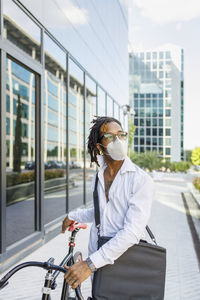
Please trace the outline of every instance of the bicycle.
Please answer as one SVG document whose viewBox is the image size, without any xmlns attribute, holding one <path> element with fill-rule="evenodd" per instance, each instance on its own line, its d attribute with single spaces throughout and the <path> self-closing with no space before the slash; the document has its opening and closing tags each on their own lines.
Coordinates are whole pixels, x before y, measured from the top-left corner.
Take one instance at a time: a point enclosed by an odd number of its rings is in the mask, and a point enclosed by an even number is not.
<svg viewBox="0 0 200 300">
<path fill-rule="evenodd" d="M 23 268 L 32 266 L 37 267 L 44 268 L 47 272 L 45 276 L 44 285 L 42 289 L 42 300 L 51 300 L 51 291 L 56 289 L 57 284 L 56 283 L 56 279 L 61 272 L 65 274 L 68 270 L 64 268 L 64 265 L 70 266 L 75 263 L 82 260 L 82 256 L 81 252 L 77 252 L 73 255 L 74 250 L 75 246 L 75 239 L 77 232 L 81 229 L 86 229 L 87 225 L 83 223 L 78 223 L 74 222 L 69 228 L 68 231 L 71 231 L 71 236 L 69 239 L 69 247 L 68 254 L 64 258 L 59 265 L 54 265 L 54 258 L 50 258 L 48 261 L 44 262 L 32 261 L 23 263 L 18 265 L 9 271 L 0 281 L 0 290 L 4 288 L 8 284 L 8 280 L 17 272 Z M 75 297 L 71 297 L 69 291 L 70 287 L 64 278 L 62 289 L 61 296 L 60 300 L 84 300 L 82 295 L 80 285 L 75 290 Z M 91 298 L 86 299 L 90 300 Z"/>
</svg>

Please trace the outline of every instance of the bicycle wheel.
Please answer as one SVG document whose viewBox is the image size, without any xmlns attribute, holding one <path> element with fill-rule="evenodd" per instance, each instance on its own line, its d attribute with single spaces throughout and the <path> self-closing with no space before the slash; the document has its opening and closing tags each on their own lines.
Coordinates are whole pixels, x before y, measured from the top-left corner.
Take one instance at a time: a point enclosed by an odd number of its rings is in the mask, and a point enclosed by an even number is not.
<svg viewBox="0 0 200 300">
<path fill-rule="evenodd" d="M 78 298 L 76 296 L 75 291 L 68 285 L 69 284 L 65 282 L 63 285 L 63 289 L 67 290 L 66 291 L 66 296 L 61 298 L 63 300 L 78 300 Z M 81 262 L 82 260 L 82 253 L 79 251 L 78 251 L 74 254 L 73 259 L 73 263 Z M 80 286 L 81 288 L 81 285 Z"/>
</svg>

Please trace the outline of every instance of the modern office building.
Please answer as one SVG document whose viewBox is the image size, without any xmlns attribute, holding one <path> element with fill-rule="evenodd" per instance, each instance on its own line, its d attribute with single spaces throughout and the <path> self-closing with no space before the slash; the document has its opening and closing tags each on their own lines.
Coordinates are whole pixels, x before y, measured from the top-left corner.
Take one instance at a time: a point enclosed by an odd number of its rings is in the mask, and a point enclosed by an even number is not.
<svg viewBox="0 0 200 300">
<path fill-rule="evenodd" d="M 183 122 L 184 104 L 184 79 L 183 75 L 184 57 L 183 49 L 172 45 L 166 45 L 157 50 L 141 52 L 130 53 L 129 58 L 129 96 L 130 104 L 135 110 L 134 122 L 136 129 L 134 140 L 134 150 L 139 153 L 147 151 L 155 151 L 163 157 L 171 159 L 171 161 L 178 161 L 183 160 L 184 151 L 183 150 L 183 142 L 184 126 Z"/>
<path fill-rule="evenodd" d="M 95 171 L 95 166 L 90 164 L 87 149 L 87 139 L 91 121 L 95 115 L 102 115 L 113 116 L 120 120 L 127 131 L 127 117 L 124 113 L 124 105 L 128 103 L 128 43 L 127 6 L 125 1 L 61 1 L 55 0 L 41 1 L 37 0 L 32 1 L 0 0 L 0 16 L 1 20 L 0 33 L 1 86 L 0 103 L 1 122 L 0 159 L 0 209 L 1 213 L 0 224 L 0 272 L 52 237 L 60 231 L 61 222 L 68 211 L 86 205 L 91 200 L 91 180 Z"/>
</svg>

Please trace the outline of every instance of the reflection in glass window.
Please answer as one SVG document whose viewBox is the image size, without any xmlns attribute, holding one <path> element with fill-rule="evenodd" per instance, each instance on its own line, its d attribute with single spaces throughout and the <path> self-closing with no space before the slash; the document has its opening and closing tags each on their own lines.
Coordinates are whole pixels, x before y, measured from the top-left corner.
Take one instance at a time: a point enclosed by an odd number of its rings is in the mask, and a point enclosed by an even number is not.
<svg viewBox="0 0 200 300">
<path fill-rule="evenodd" d="M 165 151 L 166 155 L 171 155 L 171 149 L 170 148 L 166 148 Z"/>
<path fill-rule="evenodd" d="M 171 58 L 171 54 L 170 51 L 166 51 L 165 53 L 165 57 L 166 59 L 170 59 Z"/>
<path fill-rule="evenodd" d="M 153 137 L 152 142 L 152 143 L 155 147 L 157 144 L 157 138 L 155 137 Z"/>
<path fill-rule="evenodd" d="M 140 136 L 144 136 L 144 128 L 140 128 Z"/>
<path fill-rule="evenodd" d="M 109 97 L 107 97 L 107 116 L 112 117 L 113 117 L 113 100 Z"/>
<path fill-rule="evenodd" d="M 160 61 L 159 64 L 159 69 L 163 69 L 163 61 Z"/>
<path fill-rule="evenodd" d="M 44 86 L 44 143 L 44 164 L 45 170 L 44 195 L 44 222 L 46 224 L 59 217 L 65 214 L 66 210 L 66 84 L 65 86 L 66 78 L 66 71 L 64 62 L 65 55 L 57 45 L 45 35 L 44 42 L 45 59 Z"/>
<path fill-rule="evenodd" d="M 167 107 L 171 107 L 171 98 L 169 98 L 165 100 L 165 106 Z"/>
<path fill-rule="evenodd" d="M 167 146 L 171 146 L 171 139 L 170 138 L 166 138 L 165 141 L 165 145 Z"/>
<path fill-rule="evenodd" d="M 151 59 L 151 52 L 147 52 L 146 54 L 146 58 L 147 60 Z"/>
<path fill-rule="evenodd" d="M 98 88 L 98 116 L 105 116 L 105 92 L 100 88 Z"/>
<path fill-rule="evenodd" d="M 157 52 L 153 52 L 153 59 L 157 59 Z"/>
<path fill-rule="evenodd" d="M 85 143 L 86 145 L 86 203 L 91 201 L 91 188 L 92 180 L 96 170 L 96 166 L 95 162 L 91 163 L 91 158 L 87 150 L 87 141 L 90 131 L 91 126 L 92 126 L 91 122 L 94 118 L 95 115 L 96 117 L 96 84 L 88 77 L 86 77 L 86 88 L 87 92 L 86 103 L 86 118 L 85 116 L 86 122 L 86 139 Z"/>
<path fill-rule="evenodd" d="M 146 139 L 146 145 L 151 145 L 151 139 L 152 138 L 148 137 Z"/>
<path fill-rule="evenodd" d="M 153 128 L 152 134 L 153 136 L 157 136 L 157 128 Z"/>
<path fill-rule="evenodd" d="M 153 62 L 152 68 L 155 69 L 157 69 L 157 62 Z"/>
<path fill-rule="evenodd" d="M 134 118 L 134 125 L 138 126 L 138 118 Z"/>
<path fill-rule="evenodd" d="M 151 129 L 150 128 L 146 128 L 146 135 L 149 136 L 151 135 Z"/>
<path fill-rule="evenodd" d="M 6 119 L 6 181 L 7 186 L 6 193 L 7 204 L 6 213 L 6 244 L 8 246 L 16 242 L 34 232 L 35 228 L 34 224 L 35 190 L 35 105 L 35 97 L 33 100 L 31 95 L 35 94 L 35 74 L 8 58 L 7 59 L 7 84 L 8 88 L 6 91 L 7 106 Z M 24 97 L 24 90 L 30 90 L 30 97 Z M 26 74 L 26 80 L 24 80 L 24 74 Z"/>
<path fill-rule="evenodd" d="M 165 115 L 166 117 L 170 117 L 171 115 L 171 110 L 170 109 L 166 109 L 165 111 Z"/>
<path fill-rule="evenodd" d="M 167 128 L 165 130 L 165 134 L 166 136 L 170 136 L 171 134 L 171 129 Z"/>
<path fill-rule="evenodd" d="M 171 119 L 165 119 L 165 126 L 169 127 L 170 125 L 171 127 Z"/>
<path fill-rule="evenodd" d="M 151 119 L 150 118 L 146 118 L 146 126 L 151 126 Z"/>
<path fill-rule="evenodd" d="M 140 119 L 140 126 L 144 126 L 144 119 Z"/>
<path fill-rule="evenodd" d="M 115 119 L 120 120 L 119 111 L 119 105 L 115 103 L 114 104 L 114 118 L 117 118 Z"/>
<path fill-rule="evenodd" d="M 159 77 L 160 79 L 163 78 L 163 71 L 159 71 Z"/>
<path fill-rule="evenodd" d="M 40 45 L 41 37 L 40 38 L 41 33 L 40 29 L 17 5 L 11 0 L 6 0 L 3 4 L 3 10 L 4 32 L 4 37 L 10 41 L 33 58 L 39 61 L 41 60 L 41 43 Z M 28 70 L 25 70 L 23 75 L 27 74 Z"/>
<path fill-rule="evenodd" d="M 164 55 L 163 51 L 160 51 L 159 54 L 159 59 L 163 59 L 163 53 Z"/>
<path fill-rule="evenodd" d="M 83 73 L 81 69 L 71 60 L 69 61 L 70 79 L 70 85 L 69 94 L 70 100 L 68 112 L 69 116 L 69 125 L 72 121 L 73 124 L 69 126 L 69 205 L 69 210 L 75 209 L 83 204 L 83 179 L 84 157 L 84 142 L 86 145 L 86 142 L 83 135 L 84 131 L 84 96 Z M 88 131 L 90 118 L 90 106 L 87 101 L 85 104 L 86 114 L 85 118 L 86 120 L 86 131 Z M 91 92 L 86 88 L 86 95 L 87 99 Z M 76 128 L 76 131 L 73 130 Z"/>
<path fill-rule="evenodd" d="M 157 126 L 157 119 L 153 118 L 153 126 Z"/>
</svg>

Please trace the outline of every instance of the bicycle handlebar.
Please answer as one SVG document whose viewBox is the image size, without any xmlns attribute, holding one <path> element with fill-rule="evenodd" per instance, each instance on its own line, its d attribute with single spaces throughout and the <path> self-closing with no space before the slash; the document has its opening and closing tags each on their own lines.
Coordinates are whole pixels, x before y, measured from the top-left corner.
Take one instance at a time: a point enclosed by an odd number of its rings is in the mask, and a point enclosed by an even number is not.
<svg viewBox="0 0 200 300">
<path fill-rule="evenodd" d="M 68 271 L 63 267 L 52 264 L 48 262 L 44 262 L 30 261 L 31 262 L 26 262 L 19 265 L 15 267 L 6 274 L 0 281 L 0 289 L 6 286 L 7 285 L 6 283 L 8 280 L 10 278 L 18 271 L 23 268 L 32 266 L 35 267 L 39 267 L 48 270 L 56 270 L 65 273 Z"/>
<path fill-rule="evenodd" d="M 68 270 L 61 266 L 55 265 L 49 262 L 50 261 L 45 262 L 29 261 L 31 262 L 26 262 L 19 265 L 15 267 L 6 274 L 0 281 L 0 289 L 3 289 L 8 283 L 8 279 L 12 277 L 16 272 L 23 268 L 32 266 L 35 267 L 39 267 L 48 270 L 52 270 L 59 271 L 63 273 L 66 273 Z M 76 294 L 78 298 L 79 299 L 83 299 L 80 291 L 80 287 L 79 286 L 74 290 L 76 290 Z"/>
</svg>

